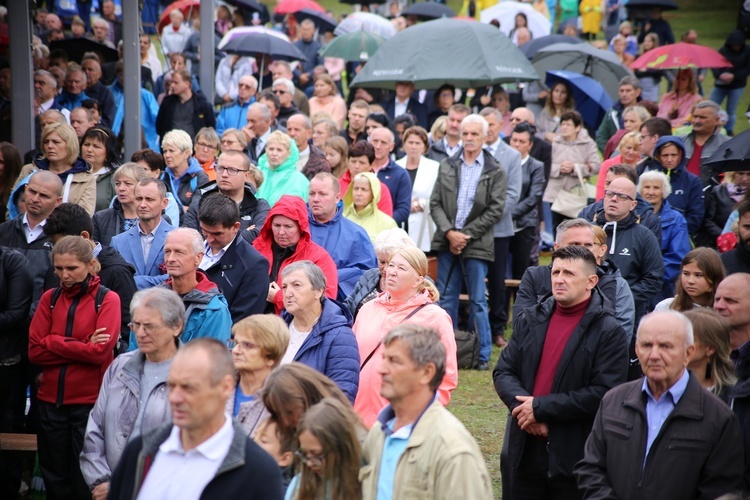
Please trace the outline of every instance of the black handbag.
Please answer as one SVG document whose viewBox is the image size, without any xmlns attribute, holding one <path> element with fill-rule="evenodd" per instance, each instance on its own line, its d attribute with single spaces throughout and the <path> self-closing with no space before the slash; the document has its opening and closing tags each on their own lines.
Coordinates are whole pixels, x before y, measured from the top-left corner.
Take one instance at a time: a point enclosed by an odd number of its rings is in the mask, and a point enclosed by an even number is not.
<svg viewBox="0 0 750 500">
<path fill-rule="evenodd" d="M 472 330 L 460 330 L 454 324 L 454 334 L 456 346 L 457 365 L 459 369 L 475 369 L 479 366 L 480 348 L 480 342 L 475 318 Z M 457 258 L 461 266 L 463 281 L 468 291 L 468 282 L 462 255 Z M 455 260 L 454 260 L 449 271 L 446 281 L 446 287 L 443 291 L 443 295 L 447 288 L 450 278 L 455 267 Z"/>
</svg>

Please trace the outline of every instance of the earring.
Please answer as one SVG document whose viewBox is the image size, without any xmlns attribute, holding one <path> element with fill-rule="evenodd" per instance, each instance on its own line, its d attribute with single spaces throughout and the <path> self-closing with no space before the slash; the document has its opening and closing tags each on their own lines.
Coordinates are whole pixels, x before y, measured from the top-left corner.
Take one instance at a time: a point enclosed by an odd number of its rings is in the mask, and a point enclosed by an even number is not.
<svg viewBox="0 0 750 500">
<path fill-rule="evenodd" d="M 712 376 L 712 365 L 710 362 L 706 364 L 705 377 L 706 379 L 710 379 Z"/>
</svg>

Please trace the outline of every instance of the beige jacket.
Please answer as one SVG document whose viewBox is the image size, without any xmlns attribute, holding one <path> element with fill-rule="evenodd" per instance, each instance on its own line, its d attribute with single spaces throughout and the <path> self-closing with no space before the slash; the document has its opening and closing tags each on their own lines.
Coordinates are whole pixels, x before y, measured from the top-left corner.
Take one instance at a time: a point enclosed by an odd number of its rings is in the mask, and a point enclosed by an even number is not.
<svg viewBox="0 0 750 500">
<path fill-rule="evenodd" d="M 460 499 L 485 500 L 493 497 L 490 477 L 482 453 L 473 437 L 458 419 L 435 400 L 421 416 L 413 430 L 405 451 L 399 459 L 393 483 L 394 489 L 392 499 L 397 500 L 453 500 Z M 368 434 L 363 450 L 363 466 L 360 470 L 359 478 L 362 485 L 363 500 L 376 500 L 378 478 L 385 438 L 381 423 L 377 421 Z M 381 418 L 388 419 L 394 417 L 390 405 L 381 413 Z"/>
<path fill-rule="evenodd" d="M 553 203 L 556 199 L 560 190 L 570 190 L 580 184 L 577 174 L 575 170 L 569 174 L 562 174 L 560 170 L 561 164 L 566 161 L 574 163 L 580 170 L 585 182 L 591 176 L 598 173 L 601 165 L 601 160 L 595 143 L 583 127 L 575 140 L 571 142 L 564 141 L 560 135 L 552 142 L 552 163 L 549 181 L 543 196 L 543 201 Z"/>
<path fill-rule="evenodd" d="M 63 202 L 75 203 L 81 206 L 92 216 L 95 212 L 97 188 L 95 179 L 89 171 L 84 172 L 79 172 L 72 174 L 72 180 L 66 196 L 65 195 L 65 181 L 64 188 Z M 13 188 L 14 192 L 19 183 L 29 175 L 35 173 L 39 168 L 31 162 L 30 164 L 24 165 L 20 173 L 16 184 Z"/>
</svg>

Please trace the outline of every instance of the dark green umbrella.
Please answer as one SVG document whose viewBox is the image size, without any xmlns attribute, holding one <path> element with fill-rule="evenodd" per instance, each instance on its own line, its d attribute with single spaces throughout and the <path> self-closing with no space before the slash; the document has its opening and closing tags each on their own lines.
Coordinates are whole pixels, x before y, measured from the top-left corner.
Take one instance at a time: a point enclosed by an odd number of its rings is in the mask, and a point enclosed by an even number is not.
<svg viewBox="0 0 750 500">
<path fill-rule="evenodd" d="M 363 31 L 355 31 L 335 38 L 318 52 L 323 57 L 334 57 L 343 59 L 347 61 L 368 61 L 373 55 L 387 40 L 383 37 Z"/>
<path fill-rule="evenodd" d="M 385 42 L 359 73 L 351 85 L 356 87 L 395 89 L 396 82 L 405 81 L 413 82 L 416 89 L 436 89 L 445 83 L 462 88 L 474 88 L 508 82 L 539 80 L 539 76 L 524 54 L 504 35 L 493 26 L 467 20 L 447 19 L 438 19 L 407 28 Z"/>
</svg>

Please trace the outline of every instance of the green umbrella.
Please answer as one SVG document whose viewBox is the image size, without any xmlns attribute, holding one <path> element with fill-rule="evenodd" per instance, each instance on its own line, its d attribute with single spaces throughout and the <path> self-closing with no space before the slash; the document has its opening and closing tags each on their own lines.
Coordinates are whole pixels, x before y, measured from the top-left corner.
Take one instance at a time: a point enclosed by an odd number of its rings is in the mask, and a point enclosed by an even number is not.
<svg viewBox="0 0 750 500">
<path fill-rule="evenodd" d="M 343 59 L 347 61 L 364 61 L 369 60 L 372 56 L 387 39 L 380 36 L 363 31 L 355 31 L 335 38 L 318 52 L 323 57 L 334 57 Z"/>
<path fill-rule="evenodd" d="M 508 82 L 540 80 L 538 74 L 525 56 L 509 39 L 493 26 L 471 21 L 445 18 L 419 24 L 403 30 L 385 42 L 359 73 L 352 83 L 353 87 L 360 87 L 395 89 L 396 82 L 407 81 L 414 83 L 416 89 L 435 89 L 446 83 L 462 88 L 474 88 Z"/>
</svg>

